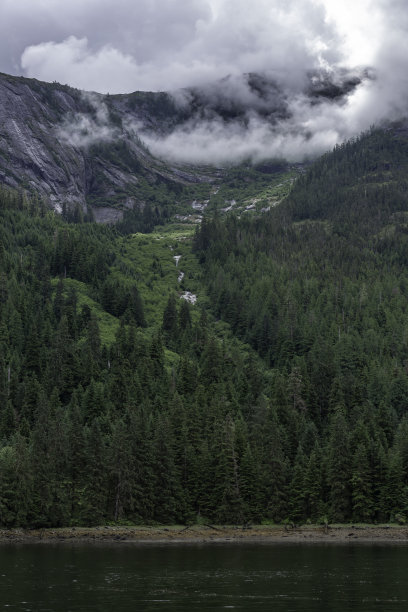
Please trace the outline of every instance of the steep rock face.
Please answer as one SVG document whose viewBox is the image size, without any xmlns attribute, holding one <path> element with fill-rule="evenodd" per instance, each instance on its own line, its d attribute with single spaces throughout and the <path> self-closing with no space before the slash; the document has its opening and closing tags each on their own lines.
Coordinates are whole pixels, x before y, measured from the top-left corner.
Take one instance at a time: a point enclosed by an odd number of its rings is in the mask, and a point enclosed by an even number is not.
<svg viewBox="0 0 408 612">
<path fill-rule="evenodd" d="M 171 202 L 184 184 L 218 180 L 221 172 L 213 168 L 182 165 L 163 161 L 154 157 L 143 143 L 140 136 L 158 138 L 180 128 L 182 134 L 201 121 L 214 121 L 216 126 L 230 125 L 241 128 L 246 125 L 253 113 L 272 124 L 289 115 L 288 96 L 272 78 L 250 74 L 234 79 L 228 77 L 205 87 L 182 90 L 173 94 L 144 92 L 110 96 L 80 91 L 67 86 L 0 74 L 0 183 L 38 193 L 57 210 L 79 206 L 85 211 L 93 210 L 95 219 L 101 222 L 111 222 L 120 219 L 126 209 L 143 206 L 149 199 L 154 202 L 157 193 L 166 194 Z M 360 78 L 341 73 L 336 82 L 312 74 L 305 93 L 313 104 L 321 98 L 341 99 L 360 82 Z"/>
<path fill-rule="evenodd" d="M 33 87 L 28 80 L 1 76 L 0 81 L 0 181 L 14 187 L 23 186 L 28 189 L 33 189 L 49 199 L 58 209 L 64 199 L 67 203 L 79 203 L 85 207 L 85 168 L 83 156 L 72 147 L 68 147 L 56 137 L 55 126 L 63 112 L 75 112 L 77 105 L 73 97 L 65 91 L 60 91 L 54 96 L 52 106 L 46 99 L 41 87 Z"/>
<path fill-rule="evenodd" d="M 145 189 L 161 183 L 174 185 L 211 179 L 206 175 L 193 170 L 171 167 L 153 157 L 138 138 L 138 128 L 141 124 L 159 132 L 178 114 L 168 94 L 143 93 L 126 96 L 106 96 L 84 93 L 64 85 L 43 83 L 36 80 L 0 75 L 0 182 L 13 187 L 21 187 L 39 194 L 50 202 L 56 210 L 61 211 L 64 205 L 71 207 L 79 204 L 84 211 L 92 207 L 96 218 L 104 223 L 119 219 L 126 208 L 144 204 Z"/>
</svg>

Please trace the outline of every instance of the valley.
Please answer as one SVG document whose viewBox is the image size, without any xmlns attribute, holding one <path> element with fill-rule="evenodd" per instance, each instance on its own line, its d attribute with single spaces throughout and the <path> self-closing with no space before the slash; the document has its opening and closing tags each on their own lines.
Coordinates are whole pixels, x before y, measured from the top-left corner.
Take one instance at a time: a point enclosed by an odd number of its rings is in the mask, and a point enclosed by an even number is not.
<svg viewBox="0 0 408 612">
<path fill-rule="evenodd" d="M 135 136 L 110 140 L 109 130 L 120 120 L 105 113 L 130 104 L 154 126 L 161 116 L 173 121 L 166 95 L 138 96 L 106 102 L 101 108 L 69 88 L 2 77 L 1 87 L 19 100 L 19 114 L 28 111 L 27 95 L 32 95 L 36 122 L 19 129 L 3 113 L 0 206 L 0 521 L 4 528 L 41 528 L 145 525 L 262 524 L 405 523 L 407 519 L 408 437 L 407 403 L 408 297 L 406 216 L 408 211 L 408 143 L 403 122 L 372 130 L 309 163 L 296 164 L 273 160 L 221 168 L 172 165 L 152 158 Z M 91 138 L 93 128 L 108 130 L 108 142 L 67 143 L 66 136 L 52 140 L 56 124 L 63 125 L 62 104 L 70 105 L 79 130 L 71 138 Z"/>
</svg>

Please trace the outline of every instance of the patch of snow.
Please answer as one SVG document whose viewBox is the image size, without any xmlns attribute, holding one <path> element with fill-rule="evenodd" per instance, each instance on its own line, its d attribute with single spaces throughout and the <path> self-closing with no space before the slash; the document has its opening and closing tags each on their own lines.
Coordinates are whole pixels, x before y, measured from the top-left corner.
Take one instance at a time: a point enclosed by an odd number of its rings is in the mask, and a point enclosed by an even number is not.
<svg viewBox="0 0 408 612">
<path fill-rule="evenodd" d="M 173 256 L 173 258 L 175 261 L 176 266 L 177 268 L 180 258 L 181 260 L 181 255 L 175 255 L 177 256 Z"/>
<path fill-rule="evenodd" d="M 197 297 L 196 295 L 191 293 L 192 292 L 185 291 L 180 297 L 180 299 L 183 299 L 192 304 L 195 304 L 197 301 Z"/>
<path fill-rule="evenodd" d="M 62 214 L 62 205 L 57 202 L 53 202 L 53 206 L 55 211 L 60 214 Z M 54 198 L 49 198 L 52 199 Z"/>
<path fill-rule="evenodd" d="M 262 208 L 261 211 L 262 212 L 267 212 L 271 210 L 271 206 L 267 206 L 269 207 Z"/>
<path fill-rule="evenodd" d="M 236 205 L 237 204 L 235 200 L 229 200 L 231 201 L 226 200 L 225 203 L 226 204 L 230 205 L 221 209 L 221 212 L 225 213 L 231 211 Z"/>
<path fill-rule="evenodd" d="M 185 273 L 184 272 L 180 272 L 178 278 L 178 282 L 181 283 L 185 275 Z"/>
<path fill-rule="evenodd" d="M 187 222 L 191 220 L 192 217 L 189 215 L 174 215 L 174 218 L 178 220 L 183 222 Z"/>
<path fill-rule="evenodd" d="M 246 206 L 245 209 L 247 211 L 255 209 L 255 204 L 253 204 Z"/>
<path fill-rule="evenodd" d="M 196 200 L 194 200 L 191 205 L 191 207 L 195 210 L 202 211 L 208 206 L 209 200 L 203 201 L 205 202 L 200 202 Z"/>
</svg>

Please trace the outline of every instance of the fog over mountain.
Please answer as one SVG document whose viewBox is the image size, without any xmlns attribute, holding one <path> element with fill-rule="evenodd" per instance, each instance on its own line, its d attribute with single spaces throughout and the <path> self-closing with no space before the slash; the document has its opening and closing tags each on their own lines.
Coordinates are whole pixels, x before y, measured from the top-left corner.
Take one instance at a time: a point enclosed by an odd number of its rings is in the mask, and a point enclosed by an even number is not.
<svg viewBox="0 0 408 612">
<path fill-rule="evenodd" d="M 140 90 L 171 91 L 186 118 L 172 130 L 158 134 L 137 126 L 145 142 L 155 154 L 175 161 L 219 164 L 276 157 L 298 160 L 313 156 L 375 124 L 404 117 L 407 113 L 408 79 L 407 63 L 408 17 L 403 0 L 362 0 L 358 4 L 345 0 L 341 6 L 330 0 L 254 0 L 249 7 L 246 0 L 140 0 L 136 3 L 129 0 L 74 0 L 64 6 L 57 0 L 46 0 L 34 8 L 28 0 L 12 3 L 7 0 L 0 5 L 0 68 L 4 72 L 64 83 L 86 90 L 114 94 Z"/>
<path fill-rule="evenodd" d="M 258 75 L 243 75 L 239 77 L 228 77 L 205 87 L 178 91 L 173 94 L 175 100 L 187 115 L 188 119 L 164 136 L 141 128 L 140 136 L 155 155 L 179 162 L 211 163 L 220 165 L 248 160 L 257 162 L 270 158 L 284 158 L 290 161 L 301 161 L 312 158 L 359 131 L 361 125 L 368 127 L 370 123 L 360 122 L 359 109 L 352 107 L 354 97 L 359 95 L 359 90 L 370 87 L 375 80 L 375 75 L 369 71 L 321 71 L 307 75 L 296 83 L 287 83 L 284 78 L 273 73 Z"/>
</svg>

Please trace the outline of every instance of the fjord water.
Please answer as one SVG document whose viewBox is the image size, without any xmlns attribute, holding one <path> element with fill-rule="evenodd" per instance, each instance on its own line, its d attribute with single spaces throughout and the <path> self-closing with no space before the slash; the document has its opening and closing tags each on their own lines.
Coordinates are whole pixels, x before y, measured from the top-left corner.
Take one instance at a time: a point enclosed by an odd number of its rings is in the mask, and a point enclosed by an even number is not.
<svg viewBox="0 0 408 612">
<path fill-rule="evenodd" d="M 270 545 L 266 544 L 152 545 L 143 546 L 120 543 L 116 545 L 1 545 L 0 550 L 0 609 L 42 612 L 107 611 L 199 611 L 233 609 L 243 611 L 259 610 L 317 612 L 357 610 L 361 612 L 376 610 L 399 611 L 408 610 L 407 546 L 367 545 Z"/>
</svg>

